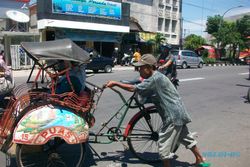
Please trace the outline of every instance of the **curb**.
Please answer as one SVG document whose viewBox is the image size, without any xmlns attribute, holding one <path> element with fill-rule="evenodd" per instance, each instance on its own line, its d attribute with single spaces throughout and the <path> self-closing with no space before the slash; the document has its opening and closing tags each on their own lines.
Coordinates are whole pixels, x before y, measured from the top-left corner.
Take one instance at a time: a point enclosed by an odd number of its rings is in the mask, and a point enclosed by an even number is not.
<svg viewBox="0 0 250 167">
<path fill-rule="evenodd" d="M 118 66 L 120 65 L 116 66 L 112 69 L 115 71 L 121 71 L 130 70 L 134 70 L 134 66 Z"/>
<path fill-rule="evenodd" d="M 28 76 L 30 73 L 31 69 L 21 69 L 19 70 L 13 70 L 13 76 L 16 77 Z M 114 67 L 113 66 L 113 71 L 129 71 L 127 70 L 131 71 L 135 69 L 134 68 L 133 66 L 122 66 L 118 65 Z M 203 66 L 212 67 L 227 66 L 244 66 L 244 64 L 227 64 L 224 63 L 220 64 L 206 64 Z M 36 68 L 34 71 L 35 72 L 37 72 Z"/>
<path fill-rule="evenodd" d="M 15 77 L 19 77 L 28 76 L 30 73 L 31 69 L 22 69 L 18 70 L 12 70 L 14 78 Z M 121 71 L 134 70 L 134 67 L 132 66 L 115 66 L 114 68 L 113 66 L 113 71 Z M 38 71 L 39 70 L 35 69 L 33 74 L 36 74 Z"/>
<path fill-rule="evenodd" d="M 213 67 L 218 66 L 244 66 L 244 64 L 231 63 L 231 64 L 222 63 L 218 63 L 216 64 L 205 64 L 205 66 L 215 66 Z"/>
</svg>

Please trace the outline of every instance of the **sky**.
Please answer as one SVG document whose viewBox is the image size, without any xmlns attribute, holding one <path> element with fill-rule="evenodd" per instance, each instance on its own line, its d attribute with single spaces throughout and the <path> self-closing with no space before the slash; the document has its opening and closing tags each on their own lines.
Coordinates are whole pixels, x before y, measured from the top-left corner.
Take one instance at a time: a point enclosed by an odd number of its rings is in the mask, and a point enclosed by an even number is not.
<svg viewBox="0 0 250 167">
<path fill-rule="evenodd" d="M 209 16 L 220 15 L 222 16 L 225 12 L 224 18 L 234 15 L 235 15 L 243 13 L 250 12 L 250 0 L 183 0 L 183 9 L 182 13 L 183 21 L 183 35 L 184 37 L 191 34 L 202 35 L 200 36 L 206 37 L 207 33 L 205 32 L 206 26 L 207 17 Z M 227 12 L 226 11 L 231 8 L 234 8 Z M 237 7 L 239 6 L 244 6 L 242 7 Z"/>
</svg>

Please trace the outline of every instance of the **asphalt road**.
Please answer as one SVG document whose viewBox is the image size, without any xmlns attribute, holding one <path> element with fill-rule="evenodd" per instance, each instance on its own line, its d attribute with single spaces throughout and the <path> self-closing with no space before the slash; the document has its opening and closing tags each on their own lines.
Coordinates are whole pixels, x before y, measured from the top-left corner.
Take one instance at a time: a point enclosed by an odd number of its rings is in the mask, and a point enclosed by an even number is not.
<svg viewBox="0 0 250 167">
<path fill-rule="evenodd" d="M 250 118 L 250 104 L 246 102 L 245 96 L 250 85 L 248 78 L 248 66 L 222 66 L 218 67 L 205 67 L 201 69 L 178 69 L 178 77 L 181 81 L 178 89 L 183 100 L 193 120 L 189 125 L 190 130 L 198 132 L 198 146 L 202 154 L 206 157 L 207 161 L 211 162 L 213 167 L 247 167 L 250 163 L 249 154 L 250 156 L 250 147 L 249 143 L 250 139 L 250 126 L 249 122 Z M 161 164 L 153 164 L 149 165 L 142 162 L 133 157 L 129 151 L 125 151 L 121 143 L 108 144 L 110 145 L 96 144 L 90 144 L 102 159 L 99 159 L 95 154 L 88 150 L 85 166 L 88 167 L 96 166 L 105 167 L 153 167 L 161 167 Z M 95 126 L 91 131 L 97 131 L 99 125 L 109 118 L 122 104 L 117 95 L 107 88 L 103 94 L 95 114 L 96 120 Z M 113 80 L 132 79 L 139 75 L 130 69 L 115 71 L 111 74 L 99 73 L 87 79 L 100 86 L 108 80 Z M 177 152 L 178 158 L 172 161 L 172 165 L 180 167 L 189 167 L 195 160 L 191 152 L 183 147 L 180 147 Z M 0 167 L 6 166 L 5 156 L 0 153 Z M 124 122 L 124 127 L 131 117 L 137 111 L 130 111 Z M 16 82 L 17 84 L 24 80 L 24 76 L 16 76 Z M 122 90 L 127 98 L 132 94 Z M 116 123 L 112 122 L 111 127 Z M 11 166 L 15 166 L 12 161 Z"/>
</svg>

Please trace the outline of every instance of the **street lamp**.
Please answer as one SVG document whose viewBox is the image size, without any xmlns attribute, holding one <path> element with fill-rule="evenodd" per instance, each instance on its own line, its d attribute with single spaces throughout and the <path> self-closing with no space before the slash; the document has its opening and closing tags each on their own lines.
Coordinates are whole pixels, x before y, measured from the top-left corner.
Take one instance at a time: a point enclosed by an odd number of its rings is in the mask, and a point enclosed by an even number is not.
<svg viewBox="0 0 250 167">
<path fill-rule="evenodd" d="M 220 19 L 218 30 L 219 33 L 222 25 L 223 19 L 226 13 L 233 9 L 242 7 L 244 6 L 240 5 L 238 6 L 232 7 L 225 11 Z M 219 42 L 217 45 L 217 49 L 219 46 Z"/>
<path fill-rule="evenodd" d="M 226 11 L 224 12 L 220 20 L 219 27 L 220 30 L 221 26 L 221 25 L 224 17 L 226 13 L 233 9 L 242 7 L 244 6 L 240 5 L 238 6 L 237 6 L 230 8 Z"/>
</svg>

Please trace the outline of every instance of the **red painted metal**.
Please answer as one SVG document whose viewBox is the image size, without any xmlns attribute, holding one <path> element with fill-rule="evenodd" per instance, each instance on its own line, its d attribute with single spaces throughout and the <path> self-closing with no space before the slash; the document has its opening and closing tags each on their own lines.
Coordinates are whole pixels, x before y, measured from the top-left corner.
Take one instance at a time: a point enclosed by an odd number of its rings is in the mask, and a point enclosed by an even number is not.
<svg viewBox="0 0 250 167">
<path fill-rule="evenodd" d="M 131 127 L 133 123 L 137 118 L 138 120 L 138 118 L 142 113 L 140 110 L 139 112 L 135 114 L 129 122 L 127 126 L 126 127 L 124 134 L 124 137 L 127 137 L 130 129 L 131 129 Z M 144 109 L 146 110 L 147 111 L 148 111 L 156 109 L 155 106 L 150 106 Z"/>
<path fill-rule="evenodd" d="M 15 0 L 18 2 L 22 2 L 27 3 L 31 1 L 29 0 Z"/>
</svg>

